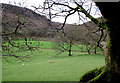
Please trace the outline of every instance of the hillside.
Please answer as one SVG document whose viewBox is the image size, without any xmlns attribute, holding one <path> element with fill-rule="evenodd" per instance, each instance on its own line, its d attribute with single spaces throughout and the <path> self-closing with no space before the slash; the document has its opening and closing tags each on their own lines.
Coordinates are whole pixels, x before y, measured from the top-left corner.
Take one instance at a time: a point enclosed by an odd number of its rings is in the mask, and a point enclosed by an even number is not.
<svg viewBox="0 0 120 83">
<path fill-rule="evenodd" d="M 23 19 L 27 21 L 31 24 L 31 27 L 29 28 L 43 28 L 47 27 L 49 22 L 51 21 L 44 16 L 36 13 L 29 9 L 20 7 L 7 4 L 2 4 L 2 8 L 4 8 L 3 13 L 2 11 L 3 19 L 4 24 L 5 23 L 10 22 L 8 23 L 12 23 L 19 19 Z"/>
<path fill-rule="evenodd" d="M 61 23 L 53 22 L 52 22 L 47 18 L 44 16 L 34 12 L 34 11 L 31 10 L 23 7 L 20 7 L 6 4 L 2 4 L 2 8 L 4 9 L 2 13 L 2 19 L 3 33 L 6 33 L 13 32 L 17 26 L 21 23 L 25 23 L 24 25 L 20 25 L 18 31 L 20 33 L 22 33 L 27 36 L 34 37 L 42 37 L 46 38 L 51 37 L 53 38 L 56 34 L 56 29 L 54 28 L 58 28 L 62 27 L 57 25 L 62 25 Z M 78 26 L 82 28 L 86 28 L 86 30 L 90 30 L 90 31 L 95 29 L 96 27 L 96 25 L 92 22 L 91 21 L 84 24 L 80 25 L 75 25 L 73 26 Z M 74 25 L 69 24 L 66 24 L 65 28 L 66 27 L 70 27 Z"/>
<path fill-rule="evenodd" d="M 37 35 L 42 36 L 44 35 L 40 35 L 44 33 L 45 36 L 46 32 L 47 34 L 46 29 L 49 30 L 51 30 L 52 32 L 53 27 L 54 29 L 53 24 L 55 26 L 56 24 L 57 23 L 53 23 L 48 19 L 44 16 L 36 13 L 33 11 L 29 9 L 16 6 L 6 4 L 2 4 L 2 8 L 4 9 L 2 13 L 2 21 L 3 31 L 4 33 L 8 33 L 14 31 L 14 30 L 17 26 L 19 24 L 18 20 L 19 21 L 22 23 L 26 22 L 24 26 L 22 24 L 19 29 L 28 33 L 30 33 L 31 36 L 35 36 Z M 41 32 L 39 34 L 35 34 L 39 31 Z M 50 25 L 51 23 L 52 25 Z"/>
</svg>

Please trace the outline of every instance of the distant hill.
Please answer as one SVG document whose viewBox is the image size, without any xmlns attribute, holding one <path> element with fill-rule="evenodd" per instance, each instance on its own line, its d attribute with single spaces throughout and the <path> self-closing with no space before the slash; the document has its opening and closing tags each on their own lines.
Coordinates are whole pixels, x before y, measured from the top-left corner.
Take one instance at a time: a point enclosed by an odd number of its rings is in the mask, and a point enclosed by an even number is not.
<svg viewBox="0 0 120 83">
<path fill-rule="evenodd" d="M 56 34 L 56 28 L 60 28 L 62 25 L 61 23 L 53 22 L 52 22 L 47 18 L 44 16 L 34 12 L 34 11 L 31 10 L 23 7 L 20 7 L 7 4 L 2 4 L 2 8 L 4 9 L 2 13 L 2 19 L 3 33 L 8 33 L 14 31 L 15 29 L 19 23 L 20 22 L 22 23 L 26 22 L 25 25 L 21 25 L 18 31 L 21 32 L 25 33 L 24 34 L 24 35 L 32 37 L 51 37 L 53 38 Z M 93 30 L 97 27 L 96 26 L 93 22 L 91 22 L 91 21 L 84 24 L 80 25 L 75 25 L 78 26 L 82 28 L 86 28 L 86 30 L 88 29 Z M 64 27 L 69 27 L 74 25 L 68 24 Z M 59 25 L 61 26 L 58 26 Z"/>
<path fill-rule="evenodd" d="M 18 21 L 18 15 L 20 19 L 23 18 L 27 20 L 25 21 L 27 21 L 31 24 L 31 28 L 43 28 L 47 27 L 50 21 L 49 19 L 48 19 L 44 16 L 36 13 L 29 9 L 22 7 L 15 6 L 7 4 L 2 4 L 2 8 L 4 8 L 3 12 L 2 13 L 3 17 L 3 21 L 4 23 L 7 22 L 11 23 L 16 21 L 17 19 Z"/>
<path fill-rule="evenodd" d="M 44 16 L 36 13 L 33 11 L 29 9 L 21 7 L 11 5 L 7 4 L 2 4 L 2 8 L 4 9 L 2 13 L 2 20 L 3 32 L 8 33 L 14 31 L 14 30 L 17 26 L 18 25 L 18 21 L 22 22 L 22 23 L 26 22 L 24 26 L 20 26 L 22 31 L 24 31 L 25 28 L 28 32 L 26 33 L 31 33 L 31 36 L 37 36 L 35 35 L 44 36 L 45 34 L 46 32 L 47 34 L 46 29 L 49 30 L 53 31 L 55 26 L 59 25 L 57 24 L 59 23 L 52 22 Z M 39 34 L 35 34 L 38 33 L 35 31 L 40 31 L 40 33 Z M 44 33 L 44 35 L 40 35 L 42 34 Z M 53 26 L 54 24 L 54 28 Z"/>
</svg>

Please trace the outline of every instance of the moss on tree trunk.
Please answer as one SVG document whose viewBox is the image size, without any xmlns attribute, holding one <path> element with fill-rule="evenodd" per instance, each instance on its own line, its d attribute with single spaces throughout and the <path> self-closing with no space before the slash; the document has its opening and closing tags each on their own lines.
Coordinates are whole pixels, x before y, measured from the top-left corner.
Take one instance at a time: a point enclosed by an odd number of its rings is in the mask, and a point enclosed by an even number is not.
<svg viewBox="0 0 120 83">
<path fill-rule="evenodd" d="M 119 80 L 119 75 L 113 71 L 108 69 L 104 67 L 99 67 L 101 68 L 92 69 L 94 70 L 89 71 L 82 76 L 81 75 L 80 82 L 78 83 L 119 83 L 120 79 Z"/>
<path fill-rule="evenodd" d="M 106 26 L 107 33 L 107 45 L 106 50 L 105 61 L 105 65 L 106 63 L 105 67 L 100 69 L 101 70 L 96 69 L 91 71 L 92 72 L 87 72 L 86 74 L 81 77 L 80 83 L 87 83 L 85 82 L 90 83 L 119 83 L 120 81 L 120 38 L 119 40 L 120 32 L 120 25 L 119 20 L 120 15 L 118 11 L 119 6 L 120 7 L 119 3 L 97 3 L 97 5 L 106 19 L 108 20 L 106 21 L 107 27 Z M 87 76 L 90 75 L 90 76 L 88 79 Z M 91 75 L 94 74 L 96 75 Z M 109 9 L 110 7 L 110 11 Z"/>
</svg>

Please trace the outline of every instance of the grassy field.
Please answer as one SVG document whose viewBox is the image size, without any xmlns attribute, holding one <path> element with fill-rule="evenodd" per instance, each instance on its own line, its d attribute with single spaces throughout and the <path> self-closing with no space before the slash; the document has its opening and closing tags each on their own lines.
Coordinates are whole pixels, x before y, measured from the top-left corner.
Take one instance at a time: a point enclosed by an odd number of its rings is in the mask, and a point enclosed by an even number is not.
<svg viewBox="0 0 120 83">
<path fill-rule="evenodd" d="M 45 41 L 28 41 L 27 44 L 31 47 L 37 47 L 43 49 L 47 49 L 45 48 L 50 49 L 54 49 L 55 45 L 53 42 Z M 12 52 L 14 55 L 14 53 L 17 54 L 15 53 L 22 50 L 19 50 L 20 49 L 12 46 L 8 43 L 4 43 L 3 45 L 7 46 L 9 49 L 10 50 L 3 53 L 4 54 L 8 54 Z M 86 52 L 87 52 L 85 45 L 75 44 L 72 46 L 72 51 L 78 51 L 81 52 L 79 51 Z M 23 50 L 27 50 L 29 48 L 25 45 L 25 41 L 19 40 L 20 41 L 16 41 L 10 42 L 16 46 L 24 47 L 21 49 Z M 102 52 L 101 51 L 98 47 L 97 50 L 98 52 Z M 92 53 L 93 51 L 95 49 L 92 49 Z M 11 50 L 11 48 L 12 48 L 12 49 Z M 81 48 L 82 48 L 82 49 L 81 50 Z"/>
<path fill-rule="evenodd" d="M 79 81 L 80 77 L 83 73 L 88 71 L 97 67 L 103 66 L 105 62 L 104 61 L 104 56 L 99 54 L 91 54 L 89 55 L 85 52 L 72 52 L 73 56 L 68 56 L 68 53 L 66 52 L 58 54 L 59 52 L 55 50 L 49 48 L 53 47 L 52 46 L 51 42 L 41 41 L 39 42 L 43 45 L 39 45 L 42 46 L 37 50 L 29 51 L 18 52 L 12 53 L 18 56 L 26 56 L 28 57 L 24 58 L 21 59 L 9 56 L 3 56 L 2 65 L 3 70 L 2 74 L 2 80 L 5 81 Z M 36 44 L 31 44 L 34 46 L 39 44 L 37 44 L 34 42 Z M 2 54 L 6 54 L 8 53 L 4 53 Z M 24 62 L 24 66 L 22 65 Z M 76 47 L 73 48 L 76 49 Z M 17 62 L 19 61 L 20 63 Z M 50 49 L 47 49 L 48 48 Z"/>
</svg>

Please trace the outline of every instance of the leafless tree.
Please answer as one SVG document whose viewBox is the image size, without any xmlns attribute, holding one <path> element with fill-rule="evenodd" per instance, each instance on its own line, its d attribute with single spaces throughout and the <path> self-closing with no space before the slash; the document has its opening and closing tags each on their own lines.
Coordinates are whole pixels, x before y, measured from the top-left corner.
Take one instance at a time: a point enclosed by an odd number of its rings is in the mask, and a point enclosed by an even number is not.
<svg viewBox="0 0 120 83">
<path fill-rule="evenodd" d="M 119 3 L 96 3 L 99 8 L 100 9 L 102 14 L 104 15 L 103 20 L 104 21 L 100 21 L 92 16 L 91 14 L 91 10 L 93 6 L 94 5 L 89 6 L 88 4 L 86 5 L 87 1 L 88 0 L 81 1 L 83 0 L 50 0 L 46 2 L 49 3 L 49 6 L 43 8 L 45 9 L 47 9 L 51 8 L 51 10 L 54 10 L 54 7 L 59 7 L 55 10 L 58 11 L 60 12 L 58 12 L 50 15 L 57 16 L 64 16 L 65 18 L 63 25 L 61 28 L 62 29 L 64 27 L 68 17 L 76 13 L 76 12 L 78 13 L 80 18 L 84 16 L 81 15 L 82 12 L 86 17 L 85 16 L 84 20 L 88 18 L 96 24 L 99 28 L 94 32 L 99 31 L 101 31 L 101 35 L 98 41 L 98 46 L 100 43 L 101 38 L 102 40 L 103 34 L 103 30 L 106 29 L 107 31 L 107 52 L 106 50 L 107 57 L 105 57 L 106 66 L 98 76 L 94 78 L 91 78 L 93 79 L 88 81 L 91 82 L 116 82 L 120 81 L 119 76 L 120 78 L 120 50 L 120 46 L 119 41 L 117 36 L 120 35 L 119 22 L 119 15 L 120 15 L 117 9 L 119 8 Z M 85 5 L 89 8 L 87 10 L 85 7 Z M 113 74 L 117 76 L 117 78 L 113 76 Z M 61 14 L 61 13 L 65 13 L 66 15 Z M 76 5 L 74 7 L 73 3 L 74 4 Z M 62 8 L 62 9 L 60 8 L 61 6 Z M 72 2 L 73 4 L 71 4 Z M 110 11 L 109 9 L 110 7 Z M 97 9 L 96 11 L 98 11 Z M 87 80 L 86 82 L 88 82 Z M 107 19 L 104 19 L 105 18 Z M 104 79 L 105 78 L 107 79 Z"/>
<path fill-rule="evenodd" d="M 74 26 L 68 25 L 67 26 L 64 30 L 64 34 L 62 31 L 57 34 L 55 38 L 56 44 L 55 43 L 55 48 L 62 51 L 66 51 L 70 54 L 67 55 L 72 56 L 72 53 L 71 55 L 73 45 L 80 42 L 79 40 L 81 35 L 82 37 L 82 31 L 83 33 L 84 29 L 82 29 L 77 26 L 73 25 Z"/>
<path fill-rule="evenodd" d="M 9 55 L 14 54 L 16 52 L 21 52 L 20 50 L 24 51 L 25 50 L 32 50 L 32 46 L 31 48 L 30 45 L 28 43 L 28 39 L 26 35 L 26 31 L 30 30 L 26 27 L 29 26 L 31 26 L 31 24 L 29 23 L 27 18 L 22 16 L 22 14 L 16 12 L 14 17 L 14 15 L 12 16 L 11 14 L 11 18 L 6 17 L 9 15 L 9 12 L 6 13 L 5 8 L 8 6 L 4 5 L 2 6 L 3 10 L 2 14 L 5 15 L 1 18 L 3 19 L 2 24 L 2 30 L 1 34 L 2 40 L 2 48 L 3 52 L 7 51 Z M 14 41 L 19 40 L 23 39 L 23 42 L 20 43 L 19 41 L 19 43 Z M 18 49 L 19 50 L 14 50 L 14 48 Z M 11 48 L 12 46 L 12 50 Z M 18 58 L 17 56 L 16 58 Z M 6 43 L 8 44 L 5 44 Z"/>
<path fill-rule="evenodd" d="M 81 1 L 83 0 L 45 0 L 45 3 L 43 7 L 37 9 L 42 9 L 44 11 L 50 10 L 47 15 L 49 15 L 51 19 L 57 16 L 63 16 L 65 18 L 63 24 L 63 26 L 58 30 L 60 31 L 61 29 L 64 33 L 64 27 L 67 20 L 69 16 L 74 15 L 72 14 L 78 13 L 80 20 L 84 20 L 82 21 L 88 20 L 88 18 L 92 21 L 99 27 L 98 30 L 97 30 L 93 32 L 101 31 L 101 35 L 98 41 L 98 46 L 103 36 L 103 30 L 106 29 L 107 37 L 107 49 L 106 53 L 107 57 L 105 57 L 106 66 L 100 71 L 103 71 L 96 76 L 85 82 L 112 82 L 119 82 L 120 80 L 120 55 L 120 43 L 119 45 L 120 40 L 118 38 L 119 34 L 120 36 L 120 31 L 119 24 L 120 24 L 118 20 L 119 20 L 119 17 L 120 13 L 118 12 L 119 4 L 120 3 L 96 3 L 99 8 L 104 16 L 104 17 L 102 15 L 102 19 L 103 18 L 107 18 L 102 20 L 104 21 L 100 21 L 92 16 L 91 14 L 91 10 L 93 6 L 92 4 L 93 2 L 89 1 L 92 3 L 89 5 L 87 4 L 87 0 Z M 85 17 L 84 18 L 82 14 L 81 16 L 81 13 L 85 15 Z M 52 12 L 52 10 L 54 10 L 57 12 Z M 85 8 L 85 6 L 87 7 L 89 8 Z M 99 11 L 98 9 L 95 11 Z M 48 4 L 50 5 L 45 5 Z M 57 6 L 57 10 L 56 8 Z M 111 11 L 112 9 L 112 13 Z"/>
</svg>

